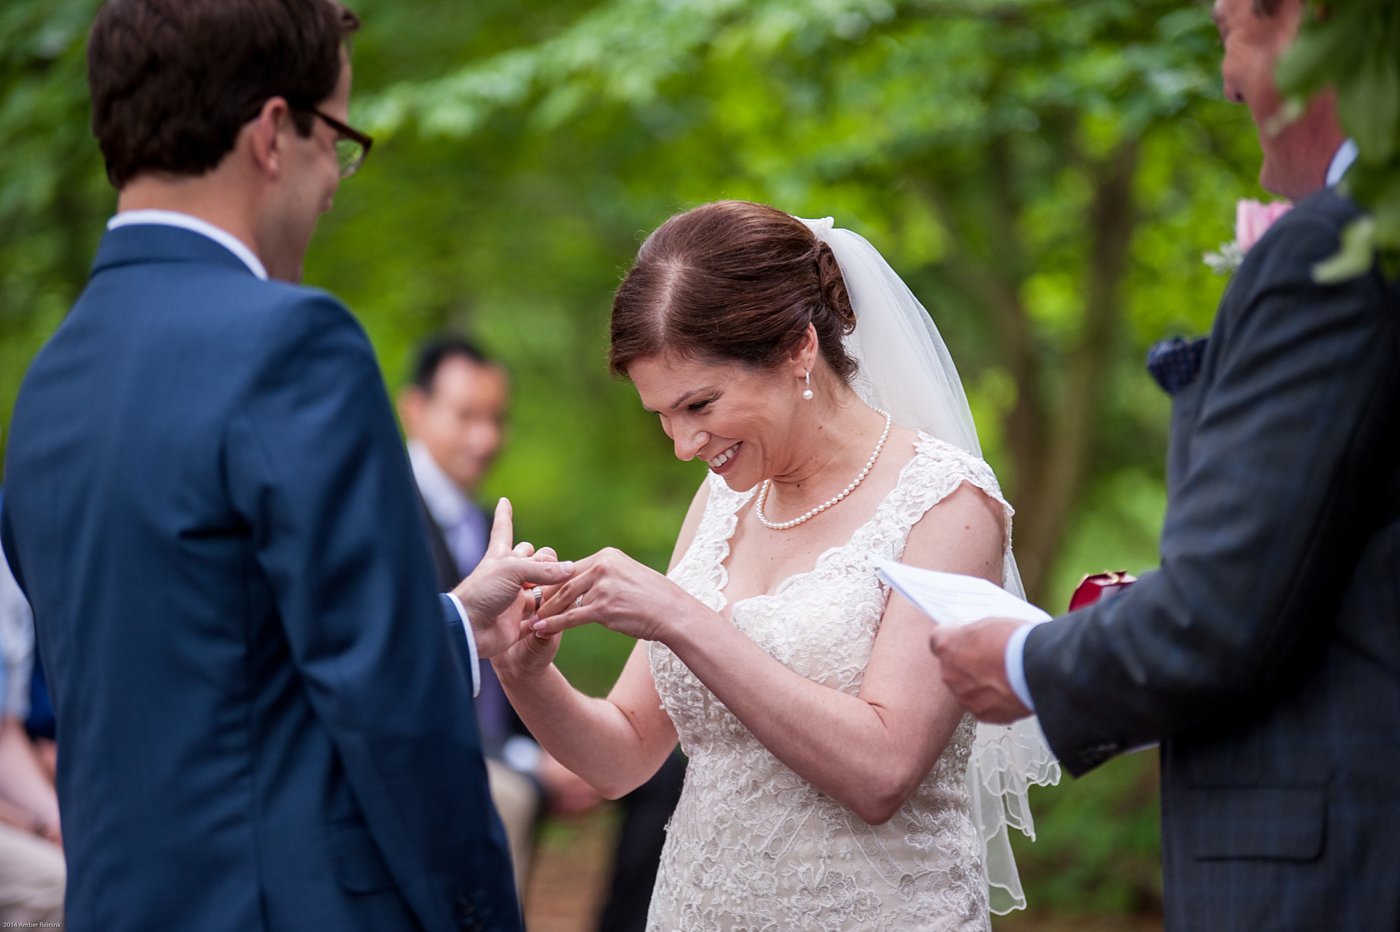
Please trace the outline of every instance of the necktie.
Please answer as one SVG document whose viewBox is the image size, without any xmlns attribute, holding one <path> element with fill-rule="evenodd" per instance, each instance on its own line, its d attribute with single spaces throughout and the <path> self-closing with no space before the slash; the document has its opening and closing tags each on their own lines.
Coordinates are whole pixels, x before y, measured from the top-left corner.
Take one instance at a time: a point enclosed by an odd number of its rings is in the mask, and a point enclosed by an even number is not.
<svg viewBox="0 0 1400 932">
<path fill-rule="evenodd" d="M 454 560 L 460 572 L 464 575 L 470 572 L 479 563 L 485 552 L 487 539 L 484 513 L 474 507 L 468 507 L 457 524 L 447 532 L 448 543 Z"/>
</svg>

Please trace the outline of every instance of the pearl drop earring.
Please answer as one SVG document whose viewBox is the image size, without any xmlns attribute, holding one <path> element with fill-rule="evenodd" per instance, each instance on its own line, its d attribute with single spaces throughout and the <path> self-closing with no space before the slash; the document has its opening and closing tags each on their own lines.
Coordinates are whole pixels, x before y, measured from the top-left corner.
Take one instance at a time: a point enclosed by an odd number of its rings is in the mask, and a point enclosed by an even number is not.
<svg viewBox="0 0 1400 932">
<path fill-rule="evenodd" d="M 802 399 L 810 401 L 814 398 L 814 393 L 811 388 L 810 377 L 810 371 L 804 372 L 804 377 L 806 386 L 801 394 Z"/>
</svg>

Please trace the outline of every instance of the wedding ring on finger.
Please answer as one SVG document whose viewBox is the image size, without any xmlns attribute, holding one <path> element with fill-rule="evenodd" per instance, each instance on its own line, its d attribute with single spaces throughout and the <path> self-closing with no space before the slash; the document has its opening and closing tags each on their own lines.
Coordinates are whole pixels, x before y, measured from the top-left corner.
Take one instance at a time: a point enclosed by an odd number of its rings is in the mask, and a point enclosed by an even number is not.
<svg viewBox="0 0 1400 932">
<path fill-rule="evenodd" d="M 534 610 L 538 612 L 542 604 L 544 595 L 542 587 L 536 586 L 530 590 L 530 595 L 532 596 L 534 603 Z"/>
<path fill-rule="evenodd" d="M 574 606 L 577 608 L 583 608 L 583 598 L 581 594 L 574 601 Z"/>
</svg>

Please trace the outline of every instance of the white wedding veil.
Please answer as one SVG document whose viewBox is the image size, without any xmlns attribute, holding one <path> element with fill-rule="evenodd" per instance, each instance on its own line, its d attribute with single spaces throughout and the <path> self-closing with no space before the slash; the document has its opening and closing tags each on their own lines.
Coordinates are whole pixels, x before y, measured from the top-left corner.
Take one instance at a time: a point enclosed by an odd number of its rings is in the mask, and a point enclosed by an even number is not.
<svg viewBox="0 0 1400 932">
<path fill-rule="evenodd" d="M 844 346 L 859 366 L 851 386 L 865 403 L 889 412 L 896 423 L 921 431 L 982 457 L 977 433 L 964 390 L 949 352 L 927 311 L 875 248 L 857 233 L 834 227 L 832 219 L 802 220 L 834 253 L 855 313 L 856 325 Z M 1003 915 L 1026 904 L 1007 833 L 1012 826 L 1034 839 L 1034 826 L 1026 794 L 1030 784 L 1057 784 L 1061 771 L 1033 716 L 1007 726 L 978 724 L 966 777 L 972 817 L 987 848 L 985 864 L 992 912 Z M 1004 566 L 1004 588 L 1022 598 L 1025 592 L 1009 545 Z"/>
</svg>

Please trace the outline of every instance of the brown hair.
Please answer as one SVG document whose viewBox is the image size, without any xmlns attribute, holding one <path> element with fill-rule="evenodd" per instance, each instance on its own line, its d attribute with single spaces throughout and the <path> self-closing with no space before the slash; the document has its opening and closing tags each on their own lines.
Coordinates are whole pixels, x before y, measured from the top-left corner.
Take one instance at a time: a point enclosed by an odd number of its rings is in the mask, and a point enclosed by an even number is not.
<svg viewBox="0 0 1400 932">
<path fill-rule="evenodd" d="M 844 349 L 842 338 L 856 326 L 854 313 L 835 256 L 801 221 L 772 207 L 744 201 L 719 201 L 674 216 L 648 237 L 614 296 L 611 324 L 610 368 L 622 377 L 634 361 L 667 352 L 690 358 L 737 362 L 757 368 L 775 367 L 801 339 L 809 322 L 815 328 L 821 353 L 838 377 L 849 382 L 857 365 Z"/>
<path fill-rule="evenodd" d="M 197 176 L 215 167 L 233 147 L 239 130 L 270 97 L 281 96 L 291 105 L 298 132 L 311 132 L 311 116 L 305 112 L 332 95 L 340 77 L 344 39 L 360 25 L 355 15 L 332 0 L 107 0 L 97 15 L 87 44 L 88 76 L 92 105 L 92 130 L 98 140 L 111 183 L 119 189 L 136 176 L 150 172 Z"/>
</svg>

